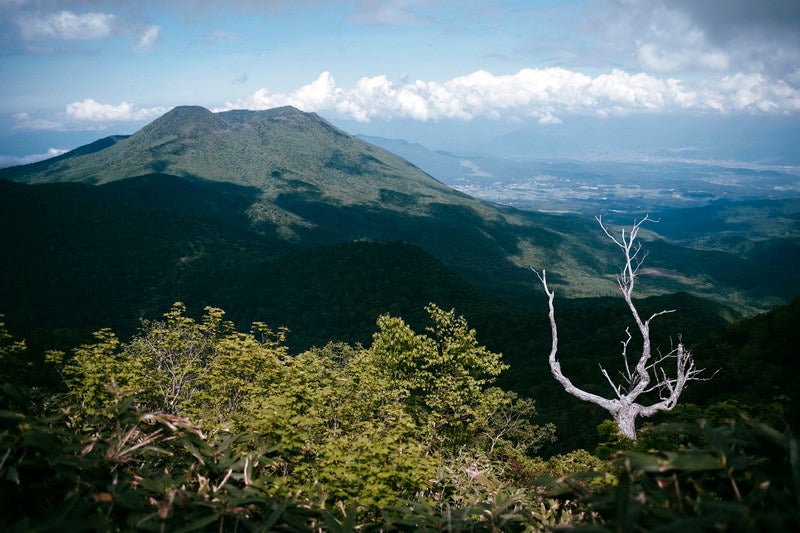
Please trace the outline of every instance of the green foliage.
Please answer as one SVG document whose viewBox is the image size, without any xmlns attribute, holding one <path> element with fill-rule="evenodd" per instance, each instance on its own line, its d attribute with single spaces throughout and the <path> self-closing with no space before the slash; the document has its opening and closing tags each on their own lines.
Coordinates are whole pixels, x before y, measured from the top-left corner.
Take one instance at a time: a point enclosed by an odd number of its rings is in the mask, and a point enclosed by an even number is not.
<svg viewBox="0 0 800 533">
<path fill-rule="evenodd" d="M 283 360 L 287 355 L 287 350 L 284 344 L 286 333 L 282 330 L 275 333 L 263 323 L 255 322 L 250 334 L 230 332 L 216 339 L 213 356 L 199 380 L 196 396 L 196 405 L 188 410 L 199 419 L 209 417 L 218 423 L 225 423 L 240 413 L 243 403 L 249 399 L 265 393 L 273 383 L 282 381 Z"/>
<path fill-rule="evenodd" d="M 128 387 L 133 374 L 133 368 L 126 368 L 124 357 L 120 350 L 121 343 L 110 329 L 103 329 L 94 333 L 95 342 L 91 344 L 84 344 L 73 350 L 72 358 L 66 359 L 64 352 L 52 351 L 47 354 L 47 360 L 57 366 L 69 391 L 69 395 L 86 415 L 95 415 L 104 411 L 115 399 L 114 395 L 108 388 Z"/>
<path fill-rule="evenodd" d="M 313 530 L 332 518 L 322 506 L 312 509 L 305 503 L 273 498 L 270 493 L 273 449 L 263 444 L 256 435 L 219 433 L 210 436 L 184 418 L 163 413 L 143 413 L 136 408 L 130 396 L 121 395 L 97 418 L 91 419 L 92 431 L 75 432 L 66 412 L 55 408 L 34 392 L 6 385 L 0 392 L 3 404 L 14 406 L 13 410 L 0 412 L 0 449 L 4 453 L 0 468 L 0 510 L 6 531 L 129 531 L 268 530 Z"/>
<path fill-rule="evenodd" d="M 164 321 L 144 321 L 139 333 L 129 343 L 121 343 L 112 330 L 104 329 L 94 333 L 95 342 L 77 347 L 68 359 L 63 352 L 50 352 L 47 359 L 58 367 L 69 390 L 68 395 L 75 400 L 85 414 L 94 415 L 108 407 L 114 400 L 114 390 L 124 389 L 136 394 L 139 405 L 152 410 L 173 414 L 187 414 L 211 424 L 223 424 L 234 414 L 245 399 L 264 392 L 280 370 L 280 359 L 286 356 L 283 330 L 275 334 L 263 323 L 255 323 L 250 334 L 235 332 L 232 323 L 223 320 L 224 311 L 208 306 L 200 323 L 185 315 L 186 307 L 178 302 L 164 316 Z"/>
<path fill-rule="evenodd" d="M 449 455 L 468 448 L 481 455 L 505 448 L 523 456 L 553 436 L 554 428 L 533 425 L 534 402 L 490 385 L 505 367 L 500 355 L 482 347 L 464 318 L 431 304 L 426 308 L 430 322 L 425 334 L 417 334 L 401 319 L 382 315 L 371 348 L 334 343 L 290 357 L 284 343 L 285 331 L 274 333 L 263 323 L 255 323 L 251 333 L 238 333 L 219 308 L 207 307 L 199 322 L 187 316 L 185 305 L 176 302 L 161 321 L 144 321 L 137 336 L 123 344 L 108 330 L 97 331 L 94 343 L 76 348 L 71 359 L 56 353 L 50 359 L 59 366 L 68 386 L 67 401 L 81 408 L 71 416 L 87 424 L 110 413 L 123 396 L 148 413 L 196 420 L 212 433 L 229 432 L 257 435 L 271 446 L 274 454 L 265 470 L 270 474 L 270 494 L 277 497 L 319 498 L 328 503 L 342 502 L 361 510 L 383 507 L 435 492 L 432 485 L 437 466 Z"/>
<path fill-rule="evenodd" d="M 800 360 L 796 357 L 797 347 L 800 342 L 800 298 L 796 298 L 789 305 L 778 306 L 766 313 L 737 323 L 710 337 L 697 348 L 697 353 L 703 353 L 703 364 L 709 368 L 720 368 L 714 379 L 704 385 L 702 393 L 689 389 L 687 396 L 690 401 L 704 408 L 718 403 L 717 410 L 721 416 L 723 408 L 732 416 L 739 412 L 744 412 L 750 416 L 779 426 L 787 423 L 794 428 L 800 427 L 800 411 L 787 407 L 800 401 Z M 713 412 L 702 416 L 716 416 Z"/>
<path fill-rule="evenodd" d="M 503 361 L 479 344 L 463 318 L 430 305 L 427 333 L 417 335 L 404 321 L 384 315 L 369 349 L 335 342 L 291 357 L 283 343 L 284 333 L 256 323 L 250 333 L 239 333 L 218 308 L 207 308 L 200 320 L 190 318 L 178 303 L 159 322 L 147 322 L 132 340 L 122 343 L 110 330 L 97 331 L 94 342 L 79 346 L 70 357 L 52 352 L 49 358 L 58 364 L 69 390 L 63 396 L 7 383 L 0 388 L 0 512 L 8 531 L 86 530 L 485 531 L 539 531 L 570 527 L 588 530 L 750 530 L 792 531 L 800 527 L 800 447 L 796 436 L 740 417 L 721 426 L 679 423 L 647 428 L 634 448 L 620 452 L 607 462 L 580 449 L 541 460 L 529 454 L 552 436 L 553 427 L 533 425 L 534 402 L 491 384 Z M 441 379 L 445 393 L 450 378 L 462 379 L 464 407 L 450 412 L 428 397 Z M 675 420 L 712 412 L 721 421 L 738 413 L 740 404 L 732 402 L 704 408 L 688 405 Z M 184 370 L 186 388 L 171 405 L 159 367 Z M 25 348 L 0 326 L 0 353 L 4 365 Z M 157 367 L 145 370 L 138 357 Z"/>
<path fill-rule="evenodd" d="M 521 455 L 538 452 L 544 443 L 556 441 L 556 427 L 552 424 L 536 425 L 531 422 L 537 412 L 534 400 L 527 398 L 523 398 L 513 391 L 507 391 L 499 387 L 491 387 L 483 391 L 481 402 L 476 410 L 475 427 L 478 432 L 477 441 L 473 445 L 481 443 L 489 455 L 500 449 L 512 450 Z"/>
<path fill-rule="evenodd" d="M 701 421 L 697 424 L 666 424 L 650 430 L 681 440 L 689 439 L 689 443 L 676 450 L 655 452 L 624 451 L 613 460 L 617 484 L 598 491 L 587 490 L 586 486 L 567 478 L 567 483 L 597 517 L 598 530 L 609 531 L 668 530 L 715 531 L 796 531 L 800 526 L 800 440 L 788 430 L 782 433 L 764 424 L 729 424 L 715 427 Z"/>
<path fill-rule="evenodd" d="M 410 499 L 427 489 L 437 461 L 436 456 L 427 453 L 424 445 L 409 434 L 409 427 L 397 426 L 382 427 L 374 424 L 359 433 L 346 433 L 337 438 L 326 439 L 319 448 L 313 465 L 314 477 L 326 491 L 328 497 L 335 501 L 356 503 L 374 508 L 396 505 L 403 499 Z"/>
<path fill-rule="evenodd" d="M 25 341 L 15 341 L 6 328 L 4 315 L 0 314 L 0 382 L 7 381 L 18 380 L 28 363 L 25 358 L 27 347 Z"/>
<path fill-rule="evenodd" d="M 455 450 L 477 435 L 478 425 L 491 420 L 498 410 L 508 406 L 511 401 L 498 394 L 484 394 L 485 389 L 507 366 L 501 361 L 501 355 L 490 351 L 478 343 L 475 330 L 469 328 L 464 318 L 456 315 L 454 310 L 445 311 L 432 304 L 426 307 L 432 324 L 425 329 L 429 335 L 415 333 L 402 319 L 384 315 L 378 319 L 378 332 L 374 335 L 371 350 L 375 358 L 375 367 L 393 387 L 410 397 L 412 414 L 419 423 L 427 427 L 433 444 Z"/>
<path fill-rule="evenodd" d="M 0 413 L 0 472 L 3 501 L 1 511 L 13 530 L 65 527 L 71 530 L 96 529 L 188 530 L 287 529 L 291 530 L 414 529 L 413 524 L 477 530 L 517 530 L 529 523 L 557 523 L 573 511 L 513 485 L 502 464 L 488 458 L 493 449 L 523 453 L 553 431 L 532 426 L 533 403 L 497 388 L 486 388 L 502 367 L 500 357 L 480 346 L 463 318 L 429 305 L 431 337 L 415 334 L 400 321 L 384 317 L 411 340 L 410 353 L 439 354 L 434 363 L 462 380 L 473 417 L 461 429 L 470 435 L 455 454 L 448 439 L 432 440 L 428 425 L 453 413 L 435 411 L 442 403 L 415 401 L 415 395 L 432 392 L 438 377 L 423 359 L 407 358 L 417 364 L 397 387 L 389 370 L 380 366 L 386 353 L 336 342 L 289 358 L 282 337 L 258 322 L 248 334 L 236 332 L 218 308 L 207 308 L 199 322 L 185 315 L 185 307 L 178 303 L 158 322 L 145 322 L 133 340 L 123 344 L 110 330 L 97 331 L 94 343 L 82 345 L 68 358 L 62 353 L 50 353 L 69 389 L 65 395 L 53 397 L 7 384 L 2 393 L 9 410 Z"/>
<path fill-rule="evenodd" d="M 597 427 L 599 443 L 594 453 L 599 457 L 606 459 L 610 458 L 615 451 L 622 450 L 627 450 L 632 448 L 638 443 L 646 441 L 647 437 L 643 440 L 641 436 L 635 441 L 625 436 L 620 433 L 618 424 L 613 420 L 603 420 Z M 645 428 L 644 433 L 648 434 Z"/>
<path fill-rule="evenodd" d="M 608 470 L 607 464 L 601 459 L 585 450 L 579 449 L 565 454 L 557 455 L 549 458 L 546 462 L 546 466 L 544 470 L 548 475 L 561 478 L 565 476 L 588 472 L 604 472 Z"/>
<path fill-rule="evenodd" d="M 342 531 L 365 530 L 400 531 L 515 531 L 537 529 L 570 520 L 578 513 L 571 507 L 552 500 L 542 500 L 480 478 L 471 498 L 441 507 L 434 501 L 421 499 L 384 506 L 379 512 L 341 503 L 328 506 L 323 499 L 299 495 L 295 498 L 275 494 L 276 465 L 281 460 L 276 448 L 256 433 L 207 433 L 182 417 L 161 413 L 141 413 L 129 396 L 117 395 L 114 403 L 92 423 L 93 430 L 76 432 L 66 412 L 53 406 L 35 392 L 6 385 L 0 392 L 0 399 L 12 409 L 0 412 L 0 450 L 4 454 L 0 469 L 0 507 L 5 531 L 251 531 Z M 364 481 L 358 477 L 368 464 L 350 459 L 345 472 L 354 488 Z M 363 449 L 371 445 L 365 435 L 355 457 L 381 459 L 380 454 Z M 385 484 L 394 491 L 391 467 L 387 464 Z"/>
</svg>

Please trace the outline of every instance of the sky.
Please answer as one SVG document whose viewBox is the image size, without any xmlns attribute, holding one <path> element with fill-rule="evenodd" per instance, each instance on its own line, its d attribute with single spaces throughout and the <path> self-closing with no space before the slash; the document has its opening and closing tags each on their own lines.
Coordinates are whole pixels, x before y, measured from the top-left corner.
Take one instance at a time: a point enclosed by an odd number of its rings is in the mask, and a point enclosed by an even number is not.
<svg viewBox="0 0 800 533">
<path fill-rule="evenodd" d="M 589 129 L 609 139 L 635 122 L 644 136 L 651 133 L 676 145 L 699 124 L 706 139 L 731 137 L 733 129 L 748 128 L 746 138 L 777 139 L 783 153 L 800 152 L 800 0 L 563 0 L 559 1 L 381 0 L 325 1 L 229 0 L 130 0 L 0 0 L 0 166 L 31 162 L 113 134 L 130 134 L 177 105 L 201 105 L 215 111 L 241 108 L 262 109 L 289 104 L 318 114 L 352 133 L 363 133 L 444 146 L 458 142 L 479 144 L 492 135 L 506 135 L 516 130 L 535 131 L 539 139 Z"/>
</svg>

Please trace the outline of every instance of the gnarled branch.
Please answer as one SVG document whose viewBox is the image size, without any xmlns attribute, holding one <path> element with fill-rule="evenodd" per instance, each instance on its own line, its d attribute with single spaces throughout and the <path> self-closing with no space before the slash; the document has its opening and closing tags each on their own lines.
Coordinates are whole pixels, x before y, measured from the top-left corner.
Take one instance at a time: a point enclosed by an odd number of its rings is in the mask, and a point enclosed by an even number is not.
<svg viewBox="0 0 800 533">
<path fill-rule="evenodd" d="M 535 272 L 548 296 L 549 316 L 552 339 L 551 351 L 548 358 L 552 374 L 568 393 L 580 399 L 603 407 L 615 418 L 622 434 L 632 439 L 636 438 L 635 421 L 638 416 L 651 416 L 659 411 L 671 410 L 677 403 L 688 382 L 712 379 L 701 377 L 703 369 L 697 369 L 691 352 L 680 341 L 676 348 L 665 355 L 653 359 L 650 335 L 650 322 L 657 317 L 675 311 L 665 310 L 655 312 L 646 319 L 642 319 L 632 299 L 637 276 L 646 256 L 637 238 L 642 224 L 652 220 L 647 216 L 635 223 L 630 230 L 622 229 L 619 237 L 614 236 L 598 215 L 597 220 L 602 230 L 623 252 L 625 263 L 616 279 L 621 293 L 636 324 L 642 340 L 642 352 L 632 370 L 628 358 L 628 348 L 632 338 L 630 329 L 626 328 L 626 339 L 622 341 L 622 353 L 625 371 L 620 373 L 623 383 L 615 384 L 606 369 L 600 366 L 601 372 L 614 390 L 615 399 L 608 399 L 578 388 L 563 373 L 557 359 L 558 339 L 554 308 L 554 292 L 548 287 L 545 270 Z M 659 401 L 647 406 L 637 403 L 643 394 L 658 391 Z M 673 358 L 676 364 L 674 377 L 665 370 L 664 364 Z"/>
</svg>

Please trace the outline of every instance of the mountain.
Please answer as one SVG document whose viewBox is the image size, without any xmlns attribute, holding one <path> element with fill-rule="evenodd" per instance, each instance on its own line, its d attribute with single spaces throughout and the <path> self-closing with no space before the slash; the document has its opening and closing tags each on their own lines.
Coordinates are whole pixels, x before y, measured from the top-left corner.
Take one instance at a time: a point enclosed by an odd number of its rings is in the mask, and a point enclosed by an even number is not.
<svg viewBox="0 0 800 533">
<path fill-rule="evenodd" d="M 216 113 L 197 106 L 183 106 L 175 108 L 127 138 L 116 137 L 105 139 L 50 160 L 5 170 L 0 176 L 7 179 L 29 183 L 72 182 L 99 184 L 154 173 L 200 178 L 257 187 L 264 193 L 264 200 L 272 200 L 303 191 L 342 205 L 367 205 L 380 203 L 383 208 L 394 208 L 399 198 L 386 198 L 382 193 L 405 194 L 426 202 L 445 201 L 455 195 L 460 203 L 466 199 L 391 153 L 368 144 L 339 130 L 313 113 L 304 113 L 290 106 L 263 111 L 240 110 Z M 408 209 L 408 201 L 401 204 L 403 210 Z"/>
<path fill-rule="evenodd" d="M 451 189 L 394 154 L 345 133 L 314 114 L 287 107 L 263 111 L 232 111 L 215 114 L 201 107 L 177 107 L 127 138 L 110 138 L 47 161 L 0 170 L 0 178 L 31 184 L 74 182 L 97 185 L 156 174 L 198 181 L 230 183 L 255 193 L 247 197 L 250 204 L 243 208 L 254 230 L 263 235 L 303 244 L 319 244 L 355 241 L 400 241 L 419 245 L 469 281 L 490 286 L 508 294 L 517 294 L 519 285 L 533 287 L 535 278 L 527 267 L 542 264 L 547 253 L 556 253 L 565 258 L 590 254 L 585 245 L 570 235 L 577 224 L 577 234 L 588 231 L 587 223 L 571 220 L 564 234 L 553 221 L 534 220 L 523 213 L 482 202 Z"/>
<path fill-rule="evenodd" d="M 620 264 L 619 254 L 592 220 L 521 211 L 481 201 L 451 189 L 402 158 L 336 128 L 318 116 L 289 107 L 260 111 L 239 110 L 215 113 L 198 106 L 177 107 L 130 136 L 106 138 L 50 160 L 0 170 L 0 178 L 29 185 L 4 195 L 2 234 L 25 234 L 27 241 L 6 236 L 4 252 L 15 267 L 26 262 L 14 252 L 33 247 L 28 253 L 67 259 L 88 246 L 76 236 L 69 247 L 59 245 L 60 225 L 79 236 L 99 233 L 101 250 L 130 246 L 146 254 L 147 242 L 163 227 L 174 233 L 173 239 L 157 239 L 168 252 L 161 263 L 130 257 L 128 266 L 156 269 L 160 263 L 164 273 L 187 272 L 202 286 L 202 274 L 236 267 L 240 251 L 248 257 L 277 258 L 295 250 L 357 242 L 404 243 L 429 255 L 462 280 L 507 301 L 538 307 L 543 294 L 530 267 L 547 268 L 560 297 L 591 297 L 617 294 L 613 276 Z M 748 272 L 749 260 L 723 251 L 689 248 L 666 241 L 651 231 L 643 235 L 651 252 L 648 263 L 658 275 L 642 279 L 640 295 L 687 290 L 737 306 L 741 310 L 763 309 L 790 298 L 780 278 L 754 288 L 741 283 L 741 272 Z M 223 261 L 210 271 L 198 267 L 205 261 Z M 116 215 L 126 212 L 137 224 L 128 226 Z M 49 242 L 46 252 L 36 246 L 42 242 Z M 103 205 L 120 206 L 116 213 Z M 80 270 L 80 260 L 70 267 Z"/>
</svg>

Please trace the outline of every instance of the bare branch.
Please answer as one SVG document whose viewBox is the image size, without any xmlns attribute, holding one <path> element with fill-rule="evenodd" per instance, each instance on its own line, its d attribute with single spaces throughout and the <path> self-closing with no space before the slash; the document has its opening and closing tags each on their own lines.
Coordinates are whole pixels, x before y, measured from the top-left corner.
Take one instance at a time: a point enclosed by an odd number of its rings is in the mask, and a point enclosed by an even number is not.
<svg viewBox="0 0 800 533">
<path fill-rule="evenodd" d="M 535 271 L 548 297 L 549 317 L 551 327 L 552 341 L 549 361 L 552 374 L 567 392 L 580 399 L 594 403 L 608 410 L 617 422 L 621 433 L 632 439 L 636 438 L 635 421 L 638 416 L 650 416 L 659 411 L 673 409 L 688 382 L 707 380 L 701 375 L 704 370 L 696 368 L 692 354 L 679 342 L 676 348 L 665 355 L 652 358 L 650 332 L 650 324 L 655 318 L 675 310 L 663 310 L 654 313 L 643 321 L 633 300 L 633 293 L 638 273 L 647 256 L 637 240 L 642 224 L 653 220 L 648 216 L 634 223 L 630 230 L 622 229 L 619 237 L 615 236 L 598 215 L 596 220 L 607 237 L 622 250 L 625 260 L 624 264 L 617 277 L 617 283 L 639 331 L 642 342 L 641 355 L 632 370 L 628 357 L 632 335 L 629 328 L 625 328 L 626 338 L 621 342 L 624 371 L 619 372 L 624 384 L 615 384 L 607 370 L 600 365 L 601 372 L 614 391 L 617 399 L 607 399 L 579 389 L 564 375 L 556 358 L 558 345 L 557 330 L 554 314 L 554 292 L 547 286 L 546 271 L 539 272 Z M 647 407 L 636 402 L 642 395 L 657 391 L 659 401 Z M 665 365 L 675 359 L 675 376 L 666 370 Z"/>
<path fill-rule="evenodd" d="M 633 377 L 631 373 L 628 360 L 627 351 L 629 344 L 632 339 L 632 336 L 630 332 L 630 328 L 626 327 L 625 331 L 627 336 L 626 340 L 621 341 L 623 346 L 622 353 L 623 358 L 625 366 L 626 375 L 625 376 L 628 382 L 628 383 L 632 383 Z"/>
<path fill-rule="evenodd" d="M 533 269 L 540 281 L 548 298 L 549 311 L 548 315 L 551 327 L 551 336 L 552 340 L 551 349 L 548 359 L 552 374 L 559 383 L 564 387 L 565 391 L 582 400 L 594 403 L 608 410 L 616 409 L 616 402 L 588 392 L 577 387 L 563 374 L 560 364 L 556 358 L 558 347 L 558 335 L 554 309 L 554 291 L 550 290 L 547 284 L 546 273 L 544 269 L 540 273 Z"/>
<path fill-rule="evenodd" d="M 602 373 L 604 375 L 614 391 L 618 399 L 622 397 L 621 391 L 622 387 L 615 384 L 614 383 L 611 379 L 606 370 L 601 366 L 603 365 L 599 365 Z"/>
<path fill-rule="evenodd" d="M 644 323 L 649 324 L 652 320 L 658 316 L 675 312 L 674 308 L 669 310 L 663 310 L 652 314 Z"/>
</svg>

